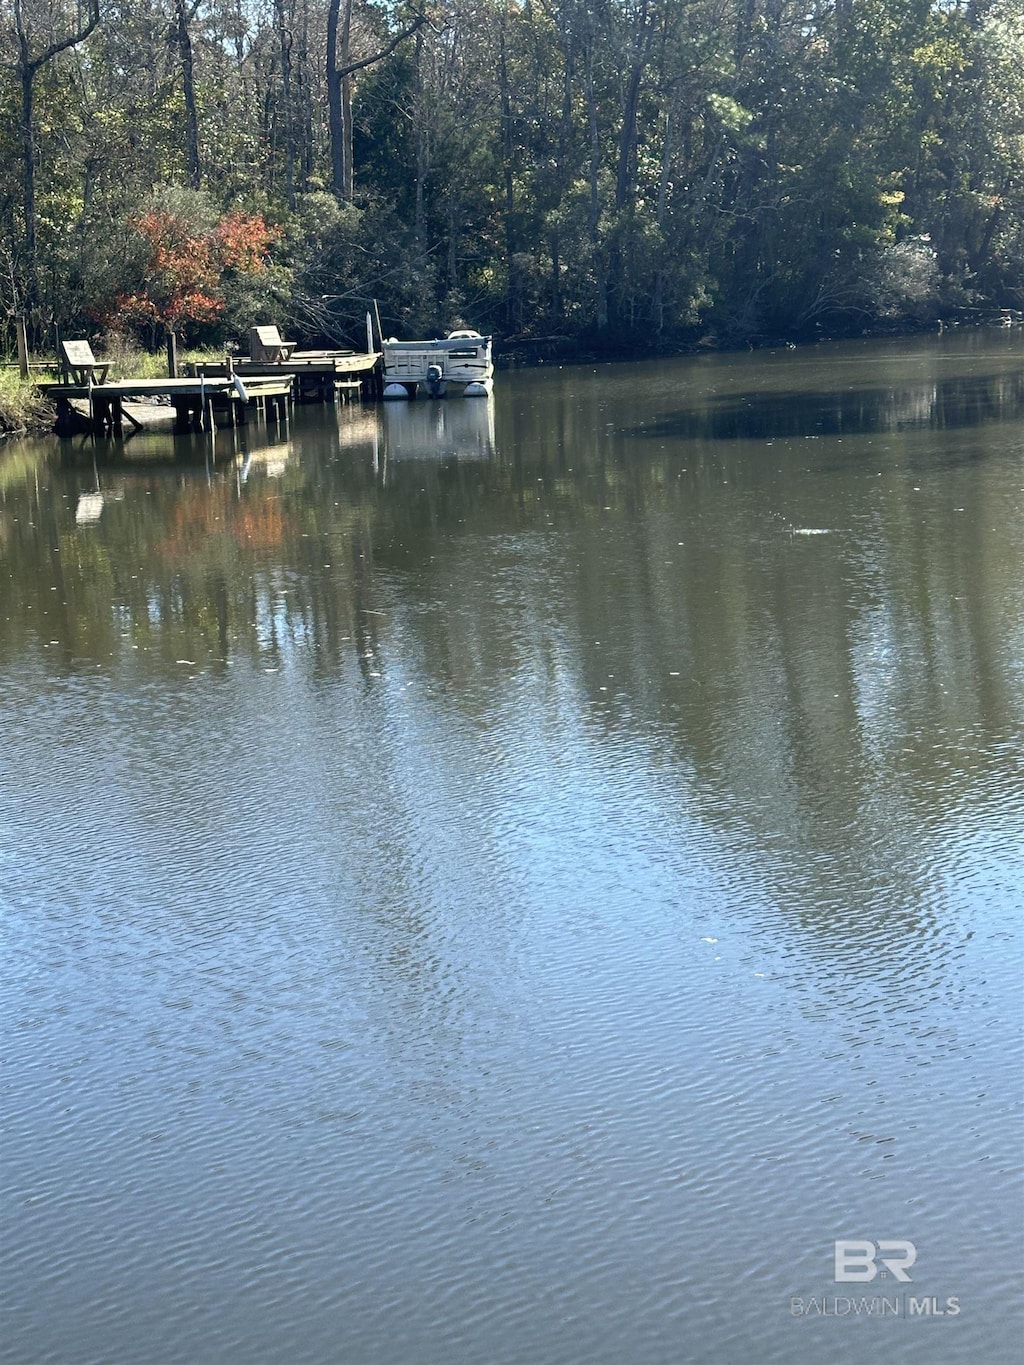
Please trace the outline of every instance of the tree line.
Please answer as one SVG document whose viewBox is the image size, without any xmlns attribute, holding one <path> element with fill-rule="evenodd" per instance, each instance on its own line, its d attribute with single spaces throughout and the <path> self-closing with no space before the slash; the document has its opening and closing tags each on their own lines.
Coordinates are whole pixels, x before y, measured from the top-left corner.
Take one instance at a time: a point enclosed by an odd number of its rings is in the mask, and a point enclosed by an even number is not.
<svg viewBox="0 0 1024 1365">
<path fill-rule="evenodd" d="M 170 326 L 191 341 L 221 344 L 256 322 L 276 321 L 303 339 L 359 340 L 367 308 L 376 300 L 386 332 L 413 336 L 468 322 L 523 346 L 573 344 L 610 352 L 799 338 L 1024 309 L 1024 0 L 435 0 L 0 0 L 0 306 L 7 320 L 26 315 L 37 344 L 58 335 L 130 332 L 153 345 Z"/>
</svg>

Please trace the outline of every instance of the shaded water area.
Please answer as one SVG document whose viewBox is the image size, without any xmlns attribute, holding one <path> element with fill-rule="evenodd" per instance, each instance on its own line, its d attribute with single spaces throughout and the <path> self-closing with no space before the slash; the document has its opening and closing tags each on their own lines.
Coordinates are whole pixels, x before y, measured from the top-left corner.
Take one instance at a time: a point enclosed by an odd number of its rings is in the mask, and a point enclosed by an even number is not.
<svg viewBox="0 0 1024 1365">
<path fill-rule="evenodd" d="M 1015 1360 L 1021 1326 L 1021 925 L 1024 878 L 1024 336 L 1002 332 L 600 368 L 499 374 L 493 399 L 299 412 L 290 427 L 104 444 L 25 443 L 0 455 L 0 896 L 4 1030 L 0 1359 L 21 1364 L 560 1365 Z M 836 1280 L 836 1239 L 913 1244 L 851 1253 Z"/>
</svg>

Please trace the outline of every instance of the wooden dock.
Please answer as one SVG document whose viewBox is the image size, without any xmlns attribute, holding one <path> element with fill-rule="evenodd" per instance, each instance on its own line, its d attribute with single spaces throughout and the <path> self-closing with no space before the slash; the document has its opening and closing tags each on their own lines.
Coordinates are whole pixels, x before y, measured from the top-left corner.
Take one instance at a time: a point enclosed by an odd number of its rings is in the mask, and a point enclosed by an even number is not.
<svg viewBox="0 0 1024 1365">
<path fill-rule="evenodd" d="M 175 429 L 179 431 L 198 429 L 212 430 L 219 415 L 229 427 L 247 421 L 247 410 L 255 410 L 278 421 L 287 418 L 294 391 L 294 381 L 291 373 L 267 374 L 265 366 L 262 373 L 236 379 L 226 375 L 202 375 L 171 379 L 137 379 L 86 385 L 66 382 L 39 385 L 57 405 L 57 433 L 65 434 L 80 428 L 84 420 L 96 434 L 122 434 L 125 420 L 137 429 L 140 425 L 125 408 L 124 399 L 167 397 L 175 413 Z M 84 418 L 73 405 L 75 400 L 88 403 L 88 415 Z"/>
<path fill-rule="evenodd" d="M 292 353 L 287 359 L 270 361 L 239 358 L 232 360 L 232 370 L 247 386 L 252 380 L 287 375 L 294 380 L 294 399 L 299 402 L 333 402 L 339 397 L 371 396 L 369 390 L 377 377 L 379 354 L 343 351 L 301 351 Z M 201 366 L 207 376 L 227 377 L 227 365 Z M 196 373 L 200 367 L 190 366 L 190 373 Z"/>
</svg>

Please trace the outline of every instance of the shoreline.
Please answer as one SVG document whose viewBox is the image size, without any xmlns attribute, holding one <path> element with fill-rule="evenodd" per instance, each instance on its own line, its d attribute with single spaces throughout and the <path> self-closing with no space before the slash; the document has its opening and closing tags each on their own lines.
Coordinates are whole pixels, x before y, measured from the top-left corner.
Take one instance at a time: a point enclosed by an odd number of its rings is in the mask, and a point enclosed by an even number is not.
<svg viewBox="0 0 1024 1365">
<path fill-rule="evenodd" d="M 726 342 L 710 332 L 689 343 L 663 347 L 631 347 L 627 345 L 588 344 L 586 339 L 556 334 L 540 337 L 512 337 L 499 341 L 501 348 L 494 361 L 497 371 L 582 365 L 614 364 L 760 351 L 784 350 L 797 351 L 825 343 L 861 340 L 893 340 L 940 335 L 951 331 L 971 332 L 995 328 L 1024 330 L 1024 318 L 1009 309 L 980 320 L 939 320 L 924 327 L 891 329 L 873 328 L 857 333 L 830 334 L 799 340 L 783 337 L 752 337 Z M 37 394 L 31 413 L 6 409 L 0 400 L 0 446 L 19 438 L 55 435 L 56 411 L 43 394 Z M 146 431 L 173 427 L 174 411 L 168 404 L 136 400 L 124 402 L 125 411 Z M 87 416 L 85 401 L 71 400 L 83 417 Z"/>
</svg>

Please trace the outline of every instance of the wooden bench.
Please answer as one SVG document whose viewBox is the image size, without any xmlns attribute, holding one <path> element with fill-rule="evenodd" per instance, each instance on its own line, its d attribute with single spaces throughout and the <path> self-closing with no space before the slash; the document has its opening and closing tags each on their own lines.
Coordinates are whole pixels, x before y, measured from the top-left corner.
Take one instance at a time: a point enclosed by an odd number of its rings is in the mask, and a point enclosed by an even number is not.
<svg viewBox="0 0 1024 1365">
<path fill-rule="evenodd" d="M 83 340 L 61 341 L 61 377 L 65 382 L 87 387 L 91 384 L 101 384 L 105 382 L 110 364 L 96 362 L 89 343 Z"/>
<path fill-rule="evenodd" d="M 296 343 L 282 340 L 277 325 L 265 325 L 250 327 L 250 358 L 251 362 L 276 364 L 286 361 L 290 358 L 295 348 Z"/>
</svg>

